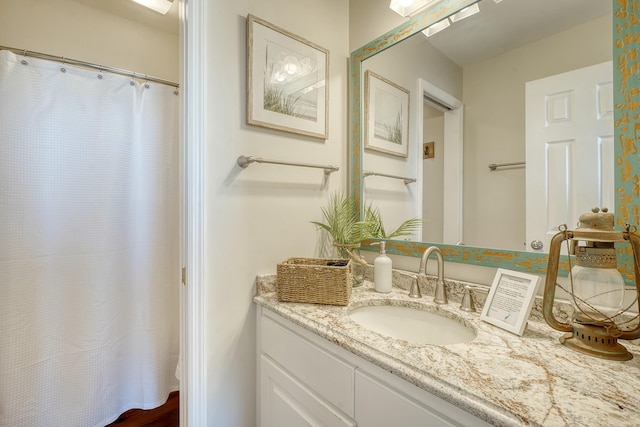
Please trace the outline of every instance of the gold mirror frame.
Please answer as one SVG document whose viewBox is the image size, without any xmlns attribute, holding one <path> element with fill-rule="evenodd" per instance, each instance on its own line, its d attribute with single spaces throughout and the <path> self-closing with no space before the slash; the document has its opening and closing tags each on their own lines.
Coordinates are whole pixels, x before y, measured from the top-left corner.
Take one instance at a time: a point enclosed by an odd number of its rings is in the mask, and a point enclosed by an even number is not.
<svg viewBox="0 0 640 427">
<path fill-rule="evenodd" d="M 616 226 L 621 229 L 627 224 L 638 227 L 640 223 L 640 159 L 636 138 L 640 138 L 640 123 L 636 124 L 640 117 L 640 69 L 637 51 L 640 46 L 639 0 L 622 1 L 612 0 L 613 4 L 613 24 L 614 60 L 615 146 L 614 152 L 616 200 L 615 204 Z M 358 212 L 362 212 L 363 196 L 362 176 L 363 138 L 364 129 L 361 122 L 362 102 L 362 62 L 367 59 L 414 35 L 428 26 L 478 1 L 474 0 L 444 0 L 440 3 L 426 10 L 353 52 L 350 57 L 350 95 L 349 116 L 350 136 L 349 157 L 351 169 L 349 189 L 355 199 Z M 435 245 L 441 249 L 447 261 L 491 267 L 500 267 L 544 275 L 547 267 L 548 256 L 544 254 L 499 249 L 391 240 L 387 244 L 388 253 L 407 256 L 420 257 L 427 247 Z M 632 283 L 635 276 L 631 249 L 629 245 L 617 248 L 619 269 L 628 283 Z M 561 264 L 561 273 L 566 274 L 568 265 L 565 259 Z M 377 250 L 368 246 L 365 241 L 362 250 Z"/>
</svg>

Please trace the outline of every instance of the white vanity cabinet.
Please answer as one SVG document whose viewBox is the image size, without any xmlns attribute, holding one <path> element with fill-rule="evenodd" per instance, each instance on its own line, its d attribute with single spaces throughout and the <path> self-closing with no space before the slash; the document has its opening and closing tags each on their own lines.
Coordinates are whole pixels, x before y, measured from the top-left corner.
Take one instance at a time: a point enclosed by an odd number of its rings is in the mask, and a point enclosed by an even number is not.
<svg viewBox="0 0 640 427">
<path fill-rule="evenodd" d="M 438 427 L 443 426 L 490 426 L 486 422 L 443 400 L 385 371 L 365 360 L 287 320 L 258 304 L 257 346 L 258 354 L 258 423 L 260 427 L 346 426 L 375 427 L 401 426 L 405 427 L 420 426 Z"/>
</svg>

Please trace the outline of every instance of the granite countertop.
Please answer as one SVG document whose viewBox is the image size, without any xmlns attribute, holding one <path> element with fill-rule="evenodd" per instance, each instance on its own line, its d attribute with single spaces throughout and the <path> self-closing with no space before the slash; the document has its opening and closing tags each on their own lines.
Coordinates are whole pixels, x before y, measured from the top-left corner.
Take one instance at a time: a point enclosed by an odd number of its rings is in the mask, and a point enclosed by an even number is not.
<svg viewBox="0 0 640 427">
<path fill-rule="evenodd" d="M 433 278 L 420 281 L 424 298 L 417 300 L 407 297 L 410 277 L 394 270 L 394 287 L 389 295 L 375 292 L 370 281 L 354 289 L 348 307 L 278 302 L 275 290 L 275 275 L 257 277 L 257 294 L 254 301 L 287 319 L 415 385 L 497 426 L 639 426 L 640 420 L 640 346 L 621 341 L 634 355 L 633 359 L 625 362 L 609 361 L 578 353 L 560 344 L 557 339 L 562 333 L 552 329 L 541 319 L 539 299 L 535 304 L 525 334 L 521 337 L 481 321 L 479 312 L 468 313 L 458 309 L 463 283 L 448 281 L 450 303 L 443 306 L 433 305 Z M 477 332 L 477 337 L 469 343 L 448 345 L 420 345 L 387 337 L 356 324 L 347 316 L 350 310 L 362 305 L 401 305 L 424 309 L 457 319 Z M 560 318 L 567 314 L 560 311 L 556 316 Z"/>
</svg>

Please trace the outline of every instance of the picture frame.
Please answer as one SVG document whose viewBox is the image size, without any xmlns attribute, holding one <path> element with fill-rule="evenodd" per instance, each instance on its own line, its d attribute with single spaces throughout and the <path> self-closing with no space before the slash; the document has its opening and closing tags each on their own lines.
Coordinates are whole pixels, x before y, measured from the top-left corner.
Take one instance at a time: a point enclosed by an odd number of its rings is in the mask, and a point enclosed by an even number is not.
<svg viewBox="0 0 640 427">
<path fill-rule="evenodd" d="M 364 148 L 367 149 L 405 158 L 408 157 L 409 120 L 410 96 L 410 91 L 387 79 L 367 69 L 365 73 L 364 126 Z"/>
<path fill-rule="evenodd" d="M 329 51 L 307 40 L 253 15 L 247 15 L 247 120 L 248 124 L 324 139 L 328 139 L 329 87 Z"/>
<path fill-rule="evenodd" d="M 530 314 L 537 291 L 540 276 L 499 268 L 495 276 L 479 319 L 521 336 L 524 332 L 528 318 Z"/>
</svg>

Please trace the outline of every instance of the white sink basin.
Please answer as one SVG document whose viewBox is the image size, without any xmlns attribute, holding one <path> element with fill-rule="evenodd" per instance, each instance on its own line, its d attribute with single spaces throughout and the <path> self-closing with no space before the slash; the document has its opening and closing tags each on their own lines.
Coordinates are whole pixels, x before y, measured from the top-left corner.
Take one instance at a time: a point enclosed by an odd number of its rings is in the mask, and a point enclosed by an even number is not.
<svg viewBox="0 0 640 427">
<path fill-rule="evenodd" d="M 393 338 L 400 339 L 420 344 L 436 344 L 440 345 L 464 343 L 471 341 L 477 336 L 474 330 L 453 319 L 437 314 L 408 307 L 384 305 L 376 306 L 371 305 L 353 309 L 348 316 L 355 322 L 368 329 Z"/>
</svg>

